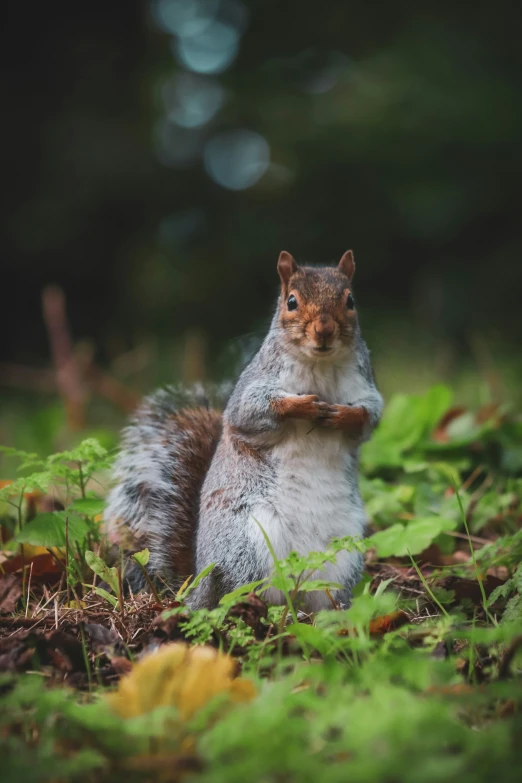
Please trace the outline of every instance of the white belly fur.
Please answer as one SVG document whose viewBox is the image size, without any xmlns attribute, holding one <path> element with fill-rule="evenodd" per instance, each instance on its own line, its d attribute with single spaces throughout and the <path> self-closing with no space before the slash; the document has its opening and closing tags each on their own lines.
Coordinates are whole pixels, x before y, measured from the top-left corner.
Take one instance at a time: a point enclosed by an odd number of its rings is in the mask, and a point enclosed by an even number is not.
<svg viewBox="0 0 522 783">
<path fill-rule="evenodd" d="M 353 494 L 350 470 L 350 453 L 340 433 L 317 428 L 310 432 L 311 422 L 295 422 L 286 436 L 272 451 L 277 469 L 277 487 L 271 497 L 257 507 L 253 515 L 263 527 L 270 540 L 278 559 L 285 558 L 292 550 L 302 554 L 326 550 L 333 538 L 346 536 L 363 537 L 365 522 L 365 515 L 357 492 Z M 354 568 L 354 554 L 349 552 L 339 552 L 335 563 L 329 563 L 313 577 L 344 584 Z M 311 611 L 332 606 L 325 591 L 306 594 L 306 608 Z M 269 601 L 279 603 L 285 598 L 272 589 L 267 596 Z M 267 574 L 273 569 L 273 563 L 267 559 Z M 257 537 L 260 533 L 258 526 L 253 523 L 256 530 L 251 532 Z"/>
<path fill-rule="evenodd" d="M 279 560 L 293 551 L 303 554 L 327 549 L 333 537 L 363 537 L 366 517 L 357 487 L 356 467 L 351 463 L 353 450 L 340 432 L 313 426 L 311 421 L 294 421 L 289 423 L 281 441 L 272 447 L 277 476 L 276 487 L 271 495 L 259 503 L 252 516 L 260 522 L 269 538 Z M 323 400 L 330 403 L 352 403 L 361 397 L 367 384 L 359 374 L 349 358 L 343 366 L 311 364 L 287 364 L 280 379 L 282 389 L 289 394 L 315 393 Z M 336 562 L 326 564 L 322 570 L 315 573 L 314 577 L 345 585 L 356 568 L 356 553 L 344 551 L 337 555 Z M 309 612 L 331 607 L 331 602 L 324 591 L 305 594 L 305 607 Z M 278 590 L 268 590 L 267 599 L 273 603 L 283 603 L 284 597 Z M 252 519 L 249 534 L 259 541 L 263 534 Z M 267 576 L 273 569 L 272 561 L 267 552 Z"/>
</svg>

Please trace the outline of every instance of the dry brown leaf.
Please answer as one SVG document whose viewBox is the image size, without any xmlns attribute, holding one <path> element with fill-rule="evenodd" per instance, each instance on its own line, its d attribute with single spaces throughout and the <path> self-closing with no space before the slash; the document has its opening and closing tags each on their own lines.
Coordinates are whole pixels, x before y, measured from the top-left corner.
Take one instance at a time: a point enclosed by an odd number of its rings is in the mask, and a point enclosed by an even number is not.
<svg viewBox="0 0 522 783">
<path fill-rule="evenodd" d="M 375 618 L 370 621 L 369 631 L 371 635 L 382 635 L 399 627 L 407 623 L 409 619 L 407 614 L 402 611 L 396 611 L 386 615 Z"/>
<path fill-rule="evenodd" d="M 190 647 L 183 643 L 172 643 L 164 646 L 146 656 L 134 666 L 131 672 L 120 681 L 118 689 L 107 697 L 113 710 L 123 718 L 129 718 L 148 713 L 158 707 L 175 706 L 182 720 L 187 720 L 218 694 L 227 694 L 233 702 L 243 702 L 251 700 L 256 694 L 256 689 L 250 680 L 235 677 L 237 665 L 234 659 L 209 647 Z"/>
<path fill-rule="evenodd" d="M 17 603 L 22 594 L 22 584 L 19 577 L 13 574 L 7 574 L 2 578 L 0 578 L 0 613 L 8 614 L 14 611 Z"/>
<path fill-rule="evenodd" d="M 40 581 L 54 583 L 57 581 L 57 577 L 63 573 L 64 567 L 57 562 L 55 557 L 46 550 L 42 548 L 37 548 L 43 553 L 33 555 L 28 559 L 20 554 L 3 562 L 2 567 L 4 573 L 9 574 L 15 573 L 22 570 L 22 568 L 32 565 L 32 570 L 31 579 L 37 578 Z"/>
<path fill-rule="evenodd" d="M 433 440 L 440 443 L 445 443 L 449 442 L 450 438 L 447 431 L 449 424 L 467 412 L 467 410 L 464 406 L 454 406 L 447 411 L 441 418 L 433 431 L 432 436 Z"/>
<path fill-rule="evenodd" d="M 429 693 L 445 695 L 453 695 L 457 696 L 469 694 L 474 692 L 475 688 L 473 686 L 463 683 L 456 684 L 443 686 L 433 686 L 427 689 Z"/>
</svg>

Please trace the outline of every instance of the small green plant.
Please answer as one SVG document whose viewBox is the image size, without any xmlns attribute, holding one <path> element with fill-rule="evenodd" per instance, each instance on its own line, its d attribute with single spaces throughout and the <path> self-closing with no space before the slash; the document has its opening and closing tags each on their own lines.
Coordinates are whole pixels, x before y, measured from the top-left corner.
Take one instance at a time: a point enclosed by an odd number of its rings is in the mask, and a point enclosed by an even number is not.
<svg viewBox="0 0 522 783">
<path fill-rule="evenodd" d="M 189 774 L 194 783 L 304 782 L 405 783 L 486 783 L 494 777 L 518 781 L 522 767 L 520 744 L 522 697 L 522 578 L 521 479 L 520 422 L 506 408 L 496 408 L 490 417 L 458 410 L 441 419 L 452 399 L 447 387 L 438 387 L 421 396 L 401 395 L 388 405 L 382 426 L 363 450 L 361 487 L 371 523 L 368 539 L 331 541 L 327 551 L 274 557 L 272 574 L 225 595 L 216 609 L 191 611 L 184 602 L 213 567 L 187 580 L 176 595 L 148 577 L 148 550 L 123 557 L 109 554 L 98 518 L 103 509 L 104 477 L 112 456 L 91 439 L 74 449 L 44 459 L 7 449 L 21 467 L 14 481 L 0 485 L 0 517 L 4 534 L 5 563 L 22 564 L 24 593 L 17 600 L 16 577 L 8 573 L 4 583 L 9 609 L 3 616 L 2 660 L 14 668 L 24 660 L 31 674 L 6 676 L 0 682 L 0 749 L 4 778 L 38 783 L 52 779 L 89 782 L 178 780 Z M 193 645 L 210 645 L 236 657 L 244 675 L 255 678 L 257 695 L 252 702 L 223 709 L 218 699 L 184 725 L 182 742 L 172 710 L 159 707 L 139 718 L 123 719 L 111 712 L 104 697 L 121 671 L 162 642 L 181 638 Z M 335 608 L 338 585 L 321 579 L 321 570 L 346 549 L 365 553 L 368 568 L 349 608 Z M 33 547 L 60 566 L 61 585 L 36 596 L 25 555 Z M 318 590 L 331 597 L 332 610 L 307 616 L 298 611 L 305 592 Z M 151 594 L 134 595 L 123 590 L 130 557 L 143 574 Z M 267 607 L 262 600 L 278 590 L 283 604 Z M 84 690 L 56 687 L 60 677 Z M 191 684 L 197 694 L 202 683 L 196 677 Z"/>
<path fill-rule="evenodd" d="M 1 451 L 19 460 L 18 471 L 23 475 L 0 488 L 0 502 L 14 511 L 11 545 L 28 545 L 42 548 L 52 553 L 56 561 L 63 564 L 68 589 L 75 591 L 85 580 L 87 569 L 86 553 L 104 541 L 100 526 L 100 519 L 104 506 L 103 496 L 105 489 L 100 480 L 113 462 L 108 452 L 94 439 L 87 439 L 73 449 L 55 454 L 43 459 L 34 454 L 2 447 Z M 45 497 L 49 503 L 55 506 L 54 510 L 35 514 L 31 502 L 35 503 L 40 495 Z"/>
</svg>

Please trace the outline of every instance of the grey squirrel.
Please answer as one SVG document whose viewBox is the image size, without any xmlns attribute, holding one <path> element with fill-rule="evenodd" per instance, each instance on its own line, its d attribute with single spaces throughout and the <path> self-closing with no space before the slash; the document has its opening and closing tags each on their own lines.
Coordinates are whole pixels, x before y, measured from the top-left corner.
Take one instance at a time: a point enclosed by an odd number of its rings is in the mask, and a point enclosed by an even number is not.
<svg viewBox="0 0 522 783">
<path fill-rule="evenodd" d="M 139 545 L 150 547 L 150 571 L 175 586 L 212 564 L 216 565 L 191 594 L 188 603 L 193 608 L 214 608 L 225 593 L 270 575 L 274 564 L 258 522 L 267 534 L 278 558 L 285 558 L 293 549 L 301 554 L 326 549 L 333 537 L 363 537 L 367 521 L 358 486 L 358 454 L 360 443 L 369 438 L 382 413 L 382 399 L 376 387 L 367 347 L 361 336 L 352 288 L 355 265 L 352 251 L 345 252 L 337 267 L 299 267 L 290 253 L 281 252 L 277 265 L 281 286 L 277 309 L 261 348 L 240 375 L 223 413 L 202 403 L 201 395 L 166 390 L 149 397 L 123 435 L 123 447 L 115 468 L 116 483 L 109 496 L 106 517 L 112 530 L 122 525 L 132 532 Z M 315 577 L 343 584 L 335 596 L 340 605 L 349 605 L 352 589 L 360 578 L 363 565 L 361 553 L 344 550 Z M 305 611 L 315 611 L 332 606 L 327 593 L 319 591 L 303 594 Z M 264 595 L 271 603 L 282 603 L 283 595 L 272 588 Z"/>
</svg>

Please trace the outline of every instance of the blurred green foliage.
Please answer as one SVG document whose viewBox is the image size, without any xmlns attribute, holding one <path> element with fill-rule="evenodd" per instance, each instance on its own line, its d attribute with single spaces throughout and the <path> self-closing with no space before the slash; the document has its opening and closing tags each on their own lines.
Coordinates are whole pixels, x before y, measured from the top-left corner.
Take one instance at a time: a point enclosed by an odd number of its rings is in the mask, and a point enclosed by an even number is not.
<svg viewBox="0 0 522 783">
<path fill-rule="evenodd" d="M 159 698 L 173 672 L 161 664 L 156 678 L 141 681 L 150 711 L 137 717 L 116 715 L 105 698 L 108 688 L 102 677 L 105 657 L 115 655 L 110 645 L 101 649 L 81 636 L 90 694 L 58 685 L 35 652 L 29 674 L 3 674 L 0 683 L 0 755 L 4 778 L 28 783 L 58 779 L 81 781 L 197 781 L 336 782 L 486 783 L 497 776 L 509 782 L 520 780 L 521 683 L 522 549 L 520 502 L 522 491 L 519 417 L 500 407 L 458 412 L 439 423 L 452 401 L 450 389 L 438 385 L 422 395 L 398 395 L 389 402 L 381 427 L 362 450 L 362 489 L 374 530 L 365 541 L 335 540 L 325 553 L 291 554 L 275 564 L 272 576 L 224 596 L 217 609 L 191 611 L 177 601 L 150 625 L 150 607 L 146 607 L 147 624 L 140 619 L 139 596 L 121 596 L 117 567 L 109 568 L 103 558 L 86 548 L 87 541 L 104 541 L 97 522 L 110 455 L 91 438 L 72 450 L 43 458 L 7 449 L 20 465 L 17 481 L 0 488 L 0 516 L 19 528 L 14 541 L 49 547 L 64 545 L 64 516 L 69 518 L 69 543 L 76 546 L 69 560 L 68 583 L 84 600 L 80 627 L 102 630 L 132 623 L 133 615 L 150 630 L 175 619 L 175 634 L 192 644 L 213 644 L 239 658 L 243 677 L 254 678 L 257 692 L 251 703 L 226 707 L 224 699 L 205 706 L 188 722 Z M 348 610 L 320 612 L 308 617 L 296 615 L 300 591 L 326 586 L 309 578 L 342 549 L 377 550 Z M 257 632 L 245 621 L 245 597 L 254 588 L 262 595 L 267 586 L 284 590 L 289 605 L 270 607 Z M 65 509 L 28 518 L 23 492 L 35 489 L 62 498 Z M 87 566 L 104 579 L 108 588 L 96 587 L 101 603 L 89 604 Z M 498 575 L 484 600 L 470 598 L 474 580 L 491 581 L 493 567 Z M 414 555 L 424 570 L 422 591 L 406 556 Z M 469 556 L 431 565 L 433 556 L 455 552 Z M 199 694 L 203 678 L 186 677 L 183 686 Z M 470 539 L 468 527 L 488 539 Z M 146 637 L 154 650 L 162 637 Z M 64 636 L 75 632 L 76 625 L 67 623 Z M 193 583 L 176 595 L 182 602 Z M 65 590 L 55 593 L 55 601 L 65 601 Z M 68 672 L 65 682 L 72 685 L 75 672 Z"/>
<path fill-rule="evenodd" d="M 276 285 L 275 260 L 282 247 L 308 262 L 334 262 L 348 246 L 354 246 L 359 265 L 356 281 L 365 324 L 378 350 L 389 351 L 394 339 L 438 351 L 452 370 L 464 360 L 477 334 L 495 341 L 496 353 L 506 353 L 521 335 L 518 302 L 522 279 L 519 207 L 522 57 L 518 35 L 520 11 L 506 0 L 469 7 L 447 1 L 370 5 L 359 0 L 333 0 L 320 8 L 309 0 L 291 3 L 222 0 L 219 11 L 228 19 L 242 17 L 238 54 L 223 72 L 207 77 L 226 91 L 223 105 L 207 123 L 192 129 L 171 126 L 176 165 L 167 165 L 159 142 L 167 117 L 162 88 L 188 69 L 173 53 L 175 38 L 157 25 L 152 4 L 143 0 L 94 1 L 80 8 L 60 0 L 31 6 L 8 0 L 1 55 L 5 121 L 0 151 L 7 202 L 0 217 L 6 266 L 1 314 L 5 321 L 1 351 L 8 360 L 43 362 L 49 353 L 40 315 L 40 292 L 45 283 L 58 282 L 66 291 L 73 334 L 92 338 L 105 361 L 147 339 L 165 344 L 192 329 L 201 329 L 208 339 L 211 373 L 227 339 L 260 329 L 269 317 Z M 207 142 L 223 130 L 253 130 L 267 140 L 272 164 L 256 185 L 243 191 L 226 190 L 211 179 L 202 165 Z"/>
</svg>

